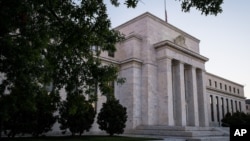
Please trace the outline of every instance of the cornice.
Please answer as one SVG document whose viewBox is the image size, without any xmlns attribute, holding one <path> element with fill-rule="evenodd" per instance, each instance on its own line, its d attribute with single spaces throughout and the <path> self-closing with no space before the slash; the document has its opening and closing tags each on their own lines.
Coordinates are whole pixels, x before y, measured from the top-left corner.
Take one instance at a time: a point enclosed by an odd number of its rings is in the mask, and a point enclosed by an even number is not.
<svg viewBox="0 0 250 141">
<path fill-rule="evenodd" d="M 217 78 L 230 83 L 237 85 L 241 87 L 244 87 L 244 85 L 237 83 L 227 79 L 221 77 L 211 73 L 207 72 L 206 71 L 206 75 L 208 75 L 209 77 L 209 75 L 213 77 Z"/>
<path fill-rule="evenodd" d="M 141 35 L 137 34 L 131 34 L 127 36 L 126 36 L 124 40 L 123 41 L 123 42 L 127 40 L 129 40 L 133 38 L 138 39 L 136 40 L 142 41 L 143 39 L 143 37 Z"/>
<path fill-rule="evenodd" d="M 130 58 L 122 61 L 120 61 L 120 65 L 132 62 L 136 62 L 142 64 L 143 62 L 143 61 L 137 58 Z"/>
<path fill-rule="evenodd" d="M 99 56 L 99 59 L 103 61 L 104 61 L 118 65 L 120 64 L 120 62 L 115 60 L 116 59 L 106 58 L 108 57 Z"/>
<path fill-rule="evenodd" d="M 209 60 L 209 59 L 199 54 L 188 49 L 175 44 L 172 42 L 168 40 L 164 40 L 164 41 L 159 42 L 155 44 L 154 43 L 154 47 L 155 49 L 164 48 L 169 48 L 166 46 L 168 46 L 179 51 L 189 55 L 196 58 L 201 60 L 205 62 Z"/>
<path fill-rule="evenodd" d="M 221 90 L 210 87 L 206 86 L 206 89 L 214 92 L 222 93 L 228 96 L 230 96 L 237 97 L 242 99 L 246 99 L 246 97 L 238 95 L 233 94 L 228 92 L 222 91 Z"/>
</svg>

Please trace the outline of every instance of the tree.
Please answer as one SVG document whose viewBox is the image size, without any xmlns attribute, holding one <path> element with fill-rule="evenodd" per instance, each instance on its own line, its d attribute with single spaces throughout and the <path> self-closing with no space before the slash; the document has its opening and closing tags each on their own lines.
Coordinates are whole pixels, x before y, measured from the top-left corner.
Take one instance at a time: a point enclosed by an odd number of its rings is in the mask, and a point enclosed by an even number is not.
<svg viewBox="0 0 250 141">
<path fill-rule="evenodd" d="M 60 98 L 59 94 L 53 94 L 51 93 L 49 94 L 42 93 L 37 95 L 35 103 L 36 103 L 36 111 L 34 117 L 34 123 L 31 134 L 34 136 L 38 136 L 49 131 L 51 131 L 52 126 L 53 126 L 57 119 L 57 117 L 55 114 L 55 113 L 57 110 L 59 104 Z"/>
<path fill-rule="evenodd" d="M 102 65 L 99 56 L 101 51 L 115 51 L 115 44 L 123 39 L 120 33 L 112 29 L 106 10 L 106 6 L 102 0 L 87 0 L 83 1 L 79 0 L 24 0 L 20 1 L 14 0 L 0 0 L 0 74 L 1 78 L 0 85 L 0 101 L 2 101 L 3 95 L 10 95 L 15 103 L 4 103 L 8 105 L 2 107 L 12 107 L 14 113 L 6 113 L 9 114 L 23 115 L 23 119 L 29 120 L 31 113 L 33 116 L 36 109 L 36 94 L 47 94 L 46 86 L 52 83 L 53 85 L 51 94 L 57 94 L 61 88 L 65 88 L 67 93 L 72 93 L 72 91 L 77 91 L 82 94 L 88 94 L 93 92 L 88 89 L 98 86 L 102 92 L 109 89 L 107 83 L 117 78 L 117 73 L 118 69 L 114 66 L 110 65 Z M 222 0 L 203 1 L 187 0 L 182 0 L 182 7 L 184 11 L 189 11 L 191 7 L 195 7 L 203 13 L 208 14 L 216 14 L 222 11 L 220 7 Z M 136 7 L 139 0 L 125 0 L 125 4 L 129 7 Z M 2 122 L 12 116 L 4 114 L 0 114 Z M 113 5 L 118 6 L 119 0 L 110 0 Z M 14 123 L 18 123 L 18 119 L 13 117 Z M 22 99 L 22 105 L 18 107 L 21 102 L 15 99 Z M 97 47 L 98 49 L 94 51 L 92 47 Z M 19 127 L 29 126 L 29 122 L 27 124 Z M 104 76 L 102 72 L 107 72 Z M 27 121 L 21 121 L 24 123 Z"/>
<path fill-rule="evenodd" d="M 38 93 L 35 95 L 31 95 L 27 96 L 25 93 L 20 91 L 15 89 L 16 93 L 12 93 L 12 95 L 5 95 L 3 98 L 3 106 L 6 106 L 3 108 L 6 118 L 3 122 L 3 128 L 5 132 L 9 137 L 13 137 L 17 134 L 32 134 L 33 136 L 37 136 L 47 132 L 50 131 L 56 120 L 56 116 L 54 116 L 54 113 L 57 109 L 57 104 L 59 101 L 59 96 L 58 94 L 56 95 L 48 93 L 47 94 L 43 93 Z"/>
<path fill-rule="evenodd" d="M 61 133 L 64 133 L 69 129 L 73 136 L 77 133 L 81 136 L 84 131 L 89 131 L 90 128 L 94 121 L 95 113 L 94 109 L 90 102 L 85 100 L 85 97 L 82 95 L 77 94 L 79 93 L 73 93 L 68 95 L 66 101 L 63 101 L 63 102 L 59 110 L 60 115 L 59 120 L 60 125 L 61 123 L 60 129 L 64 131 Z"/>
<path fill-rule="evenodd" d="M 113 136 L 115 134 L 122 134 L 124 131 L 125 126 L 126 128 L 127 115 L 126 108 L 122 106 L 119 102 L 120 101 L 113 98 L 110 99 L 106 101 L 108 102 L 104 103 L 103 102 L 103 106 L 98 115 L 97 120 L 98 125 L 99 123 L 99 127 L 101 130 L 105 130 L 110 136 Z"/>
<path fill-rule="evenodd" d="M 5 103 L 7 108 L 13 106 L 13 113 L 7 113 L 6 117 L 12 117 L 13 123 L 21 123 L 20 128 L 31 127 L 30 123 L 36 121 L 32 118 L 35 114 L 37 107 L 35 97 L 39 94 L 47 95 L 46 86 L 52 83 L 52 94 L 57 94 L 64 86 L 68 94 L 73 91 L 77 91 L 82 94 L 90 94 L 89 87 L 98 86 L 102 89 L 106 89 L 104 83 L 113 80 L 117 77 L 117 68 L 111 65 L 102 65 L 98 57 L 101 51 L 115 51 L 115 43 L 121 41 L 122 37 L 118 32 L 110 29 L 110 21 L 106 12 L 106 7 L 101 0 L 82 1 L 68 0 L 63 1 L 55 0 L 26 0 L 22 1 L 10 0 L 0 0 L 0 73 L 1 77 L 0 86 L 0 100 L 5 95 L 9 95 L 13 98 L 13 103 Z M 13 136 L 19 132 L 19 127 L 14 129 L 14 125 L 10 122 L 6 121 L 8 123 L 1 127 L 9 129 L 13 128 Z M 98 75 L 103 69 L 106 75 Z M 21 114 L 24 121 L 18 122 L 22 119 L 17 118 Z M 98 50 L 93 51 L 94 46 L 98 47 Z M 8 120 L 5 118 L 1 117 L 0 120 Z M 27 130 L 25 133 L 32 132 Z M 2 113 L 0 116 L 5 116 Z"/>
</svg>

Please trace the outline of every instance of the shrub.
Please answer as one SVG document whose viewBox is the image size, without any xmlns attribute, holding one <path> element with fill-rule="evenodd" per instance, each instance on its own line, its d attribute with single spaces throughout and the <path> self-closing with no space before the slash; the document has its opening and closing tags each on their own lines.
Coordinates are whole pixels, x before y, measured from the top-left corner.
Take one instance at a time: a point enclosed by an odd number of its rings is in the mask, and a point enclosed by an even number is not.
<svg viewBox="0 0 250 141">
<path fill-rule="evenodd" d="M 126 108 L 122 106 L 119 102 L 119 100 L 114 99 L 110 99 L 112 100 L 109 100 L 105 103 L 103 103 L 103 106 L 101 110 L 98 115 L 97 123 L 99 124 L 99 129 L 104 130 L 111 136 L 112 136 L 115 134 L 122 134 L 124 131 L 125 126 L 126 128 L 127 115 Z"/>
<path fill-rule="evenodd" d="M 59 109 L 59 123 L 61 124 L 60 129 L 63 130 L 63 134 L 69 129 L 73 136 L 77 133 L 81 136 L 84 131 L 89 131 L 94 121 L 95 113 L 95 111 L 93 107 L 90 102 L 86 101 L 84 96 L 83 95 L 75 94 L 70 94 L 69 96 L 68 94 L 66 101 L 63 101 L 61 106 Z"/>
<path fill-rule="evenodd" d="M 236 126 L 245 125 L 250 125 L 250 115 L 248 115 L 242 112 L 238 112 L 231 114 L 232 113 L 227 113 L 223 119 L 221 120 L 222 122 L 222 126 L 227 127 L 231 126 L 235 126 L 238 125 Z"/>
</svg>

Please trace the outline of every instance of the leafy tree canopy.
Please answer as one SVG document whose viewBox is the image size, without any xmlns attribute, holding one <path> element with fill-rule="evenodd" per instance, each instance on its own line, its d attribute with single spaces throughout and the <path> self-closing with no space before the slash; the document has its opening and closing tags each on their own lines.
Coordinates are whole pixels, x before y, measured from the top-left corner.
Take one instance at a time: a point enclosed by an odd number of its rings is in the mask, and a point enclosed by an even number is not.
<svg viewBox="0 0 250 141">
<path fill-rule="evenodd" d="M 65 87 L 67 93 L 91 94 L 95 91 L 94 87 L 99 86 L 101 90 L 109 90 L 105 84 L 116 79 L 117 67 L 110 65 L 102 65 L 98 57 L 101 51 L 115 51 L 115 43 L 121 41 L 122 37 L 118 32 L 111 29 L 110 21 L 106 12 L 106 6 L 102 0 L 77 1 L 75 0 L 26 0 L 19 1 L 15 0 L 0 0 L 0 102 L 4 95 L 10 95 L 13 101 L 2 107 L 10 107 L 14 109 L 13 113 L 7 113 L 0 114 L 0 134 L 3 127 L 3 121 L 9 120 L 12 114 L 22 114 L 23 118 L 28 120 L 28 116 L 35 113 L 39 107 L 37 105 L 38 101 L 35 100 L 38 95 L 52 95 L 56 96 L 61 88 Z M 19 123 L 18 119 L 13 118 L 14 122 Z M 7 111 L 5 109 L 0 108 L 0 111 Z M 94 96 L 89 97 L 96 101 Z M 92 50 L 95 46 L 98 50 Z M 12 125 L 8 125 L 8 128 L 12 128 Z M 23 125 L 19 126 L 24 129 Z M 18 107 L 21 102 L 23 104 Z M 16 134 L 20 131 L 15 131 Z"/>
<path fill-rule="evenodd" d="M 175 0 L 181 2 L 182 11 L 187 12 L 189 12 L 191 8 L 195 8 L 200 11 L 201 11 L 201 14 L 210 15 L 217 15 L 217 14 L 222 12 L 221 4 L 223 3 L 223 0 Z M 138 2 L 144 0 L 125 0 L 124 4 L 126 4 L 128 8 L 130 7 L 135 8 Z M 111 0 L 112 4 L 116 6 L 119 6 L 119 0 Z"/>
</svg>

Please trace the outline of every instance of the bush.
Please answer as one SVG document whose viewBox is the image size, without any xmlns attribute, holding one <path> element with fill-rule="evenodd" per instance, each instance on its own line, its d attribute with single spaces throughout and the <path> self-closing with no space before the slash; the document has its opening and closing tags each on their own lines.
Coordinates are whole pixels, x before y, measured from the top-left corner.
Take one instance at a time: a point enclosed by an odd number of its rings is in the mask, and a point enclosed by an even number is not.
<svg viewBox="0 0 250 141">
<path fill-rule="evenodd" d="M 84 96 L 83 95 L 75 94 L 69 94 L 67 97 L 66 101 L 63 101 L 61 106 L 59 109 L 59 123 L 61 124 L 60 129 L 63 130 L 63 134 L 69 129 L 73 136 L 77 133 L 81 136 L 84 131 L 89 131 L 94 121 L 95 113 L 95 111 L 93 107 L 90 102 L 86 101 Z"/>
<path fill-rule="evenodd" d="M 220 121 L 222 121 L 222 125 L 223 127 L 236 126 L 245 125 L 249 125 L 250 127 L 250 115 L 248 115 L 242 112 L 235 112 L 237 113 L 233 113 L 231 116 L 231 113 L 227 113 L 223 119 Z"/>
<path fill-rule="evenodd" d="M 1 121 L 1 130 L 3 130 L 8 137 L 14 137 L 18 134 L 31 134 L 34 136 L 38 136 L 49 131 L 50 131 L 56 120 L 56 116 L 54 116 L 54 113 L 57 109 L 57 105 L 59 101 L 59 95 L 57 94 L 49 94 L 45 91 L 40 89 L 37 89 L 37 93 L 33 93 L 29 95 L 20 91 L 18 91 L 9 95 L 4 96 L 4 102 L 1 103 L 1 107 L 4 109 L 0 108 L 1 113 L 3 110 L 3 115 L 4 115 Z"/>
<path fill-rule="evenodd" d="M 104 130 L 111 136 L 112 136 L 115 134 L 122 134 L 124 131 L 125 126 L 126 128 L 127 115 L 126 108 L 122 106 L 119 102 L 119 100 L 112 99 L 110 100 L 109 100 L 105 103 L 103 103 L 103 106 L 101 110 L 98 115 L 97 123 L 99 124 L 99 129 Z"/>
</svg>

